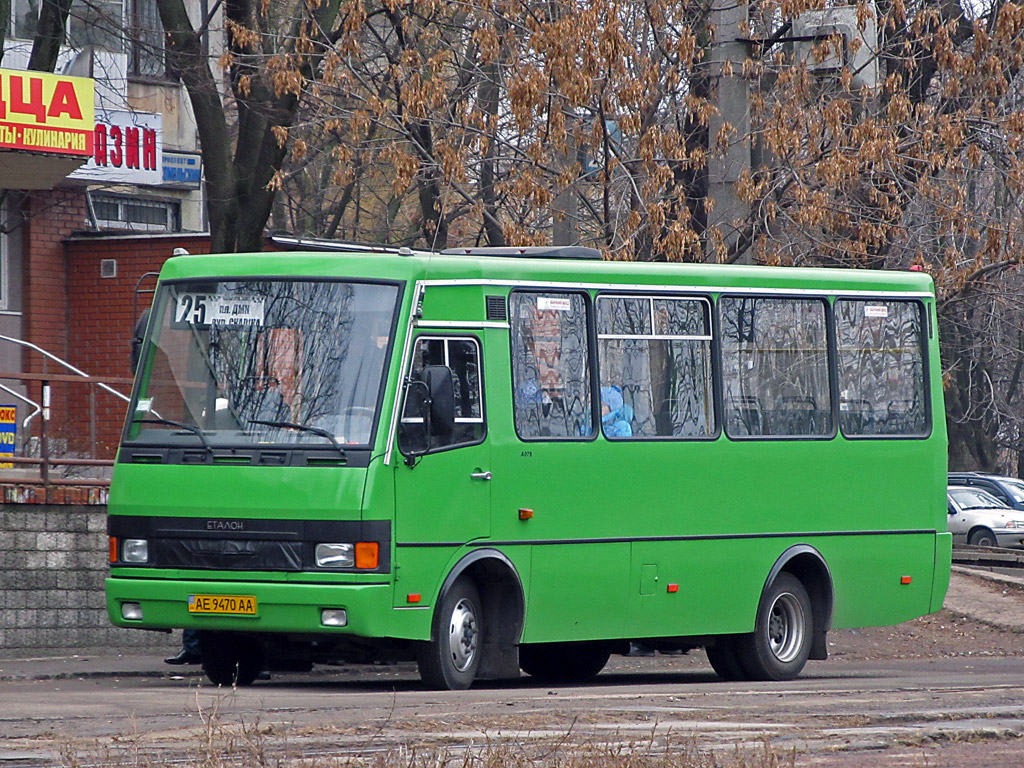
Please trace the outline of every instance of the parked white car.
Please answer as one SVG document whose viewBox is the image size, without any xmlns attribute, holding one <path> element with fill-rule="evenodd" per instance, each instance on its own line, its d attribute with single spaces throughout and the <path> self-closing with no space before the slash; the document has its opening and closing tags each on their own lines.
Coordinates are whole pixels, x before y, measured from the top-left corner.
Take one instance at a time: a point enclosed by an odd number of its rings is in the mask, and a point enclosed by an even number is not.
<svg viewBox="0 0 1024 768">
<path fill-rule="evenodd" d="M 947 489 L 948 513 L 948 530 L 952 534 L 954 544 L 969 544 L 981 546 L 1024 547 L 1024 511 L 1011 508 L 987 492 L 973 487 L 950 485 Z"/>
</svg>

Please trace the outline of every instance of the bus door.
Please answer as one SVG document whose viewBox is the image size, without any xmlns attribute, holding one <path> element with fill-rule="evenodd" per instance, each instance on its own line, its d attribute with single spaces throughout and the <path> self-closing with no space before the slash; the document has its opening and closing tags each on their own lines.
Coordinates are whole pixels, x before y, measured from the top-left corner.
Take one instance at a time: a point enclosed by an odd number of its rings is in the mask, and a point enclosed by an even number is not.
<svg viewBox="0 0 1024 768">
<path fill-rule="evenodd" d="M 427 594 L 442 576 L 437 551 L 442 549 L 446 560 L 459 545 L 486 537 L 490 534 L 490 447 L 486 439 L 486 424 L 482 392 L 481 343 L 477 337 L 422 334 L 415 339 L 408 379 L 413 382 L 422 382 L 426 368 L 436 373 L 439 366 L 450 371 L 454 393 L 455 411 L 454 427 L 449 434 L 429 434 L 422 403 L 426 385 L 415 383 L 408 386 L 398 432 L 399 457 L 396 462 L 396 503 L 395 540 L 400 548 L 400 578 L 408 583 L 408 591 Z M 404 584 L 397 592 L 405 594 L 407 590 Z"/>
</svg>

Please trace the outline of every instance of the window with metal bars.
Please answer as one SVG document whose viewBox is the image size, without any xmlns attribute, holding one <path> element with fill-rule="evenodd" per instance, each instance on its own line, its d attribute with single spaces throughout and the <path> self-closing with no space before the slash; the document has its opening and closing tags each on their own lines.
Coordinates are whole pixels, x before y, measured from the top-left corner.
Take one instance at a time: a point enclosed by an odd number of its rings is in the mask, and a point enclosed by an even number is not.
<svg viewBox="0 0 1024 768">
<path fill-rule="evenodd" d="M 181 231 L 180 203 L 177 201 L 149 200 L 117 195 L 92 193 L 90 198 L 96 226 L 104 228 L 126 229 L 136 231 Z"/>
</svg>

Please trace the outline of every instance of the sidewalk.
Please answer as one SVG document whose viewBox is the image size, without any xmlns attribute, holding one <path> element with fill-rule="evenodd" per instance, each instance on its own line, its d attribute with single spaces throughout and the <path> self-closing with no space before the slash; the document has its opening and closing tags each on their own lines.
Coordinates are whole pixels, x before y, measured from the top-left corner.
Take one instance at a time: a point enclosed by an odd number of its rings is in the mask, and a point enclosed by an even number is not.
<svg viewBox="0 0 1024 768">
<path fill-rule="evenodd" d="M 96 654 L 92 655 L 82 655 L 8 659 L 0 658 L 0 681 L 136 677 L 202 676 L 200 665 L 171 666 L 164 663 L 162 655 L 154 654 L 133 654 L 117 655 Z"/>
<path fill-rule="evenodd" d="M 981 623 L 1018 632 L 1024 632 L 1024 575 L 1006 575 L 956 565 L 952 567 L 950 586 L 943 605 L 946 609 L 969 617 Z"/>
<path fill-rule="evenodd" d="M 200 665 L 169 666 L 163 662 L 163 656 L 158 653 L 146 654 L 134 653 L 122 655 L 91 654 L 15 659 L 0 659 L 0 681 L 91 678 L 203 676 Z M 947 609 L 989 625 L 1024 633 L 1024 574 L 1010 576 L 971 569 L 961 566 L 953 566 L 950 586 L 945 602 Z"/>
</svg>

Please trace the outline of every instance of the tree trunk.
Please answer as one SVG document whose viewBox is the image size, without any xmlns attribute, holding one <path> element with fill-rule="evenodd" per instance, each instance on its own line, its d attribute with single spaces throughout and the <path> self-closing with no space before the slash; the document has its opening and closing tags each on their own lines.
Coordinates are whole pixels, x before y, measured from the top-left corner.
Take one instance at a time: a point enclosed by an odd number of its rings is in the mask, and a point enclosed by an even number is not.
<svg viewBox="0 0 1024 768">
<path fill-rule="evenodd" d="M 37 29 L 27 69 L 33 71 L 54 72 L 61 46 L 65 43 L 67 20 L 73 0 L 45 0 L 41 6 Z M 5 0 L 8 5 L 8 13 L 2 17 L 5 28 L 9 17 L 9 0 Z"/>
</svg>

